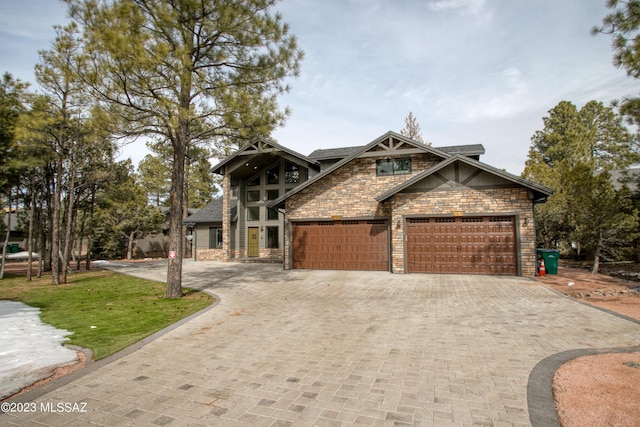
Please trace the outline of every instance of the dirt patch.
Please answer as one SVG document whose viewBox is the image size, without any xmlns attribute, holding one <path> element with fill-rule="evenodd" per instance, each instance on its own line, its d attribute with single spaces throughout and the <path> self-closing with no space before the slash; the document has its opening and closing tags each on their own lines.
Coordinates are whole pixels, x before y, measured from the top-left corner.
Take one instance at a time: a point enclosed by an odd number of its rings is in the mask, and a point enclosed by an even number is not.
<svg viewBox="0 0 640 427">
<path fill-rule="evenodd" d="M 581 357 L 566 363 L 559 368 L 553 379 L 553 392 L 559 419 L 563 427 L 607 425 L 624 426 L 640 426 L 640 352 L 586 356 Z M 640 320 L 640 295 L 638 282 L 619 279 L 603 274 L 592 275 L 586 270 L 578 268 L 559 267 L 558 275 L 549 275 L 537 278 L 538 282 L 580 301 Z"/>
<path fill-rule="evenodd" d="M 640 352 L 633 353 L 587 356 L 575 359 L 561 366 L 554 376 L 553 383 L 553 390 L 557 405 L 558 417 L 563 427 L 604 426 L 631 427 L 640 425 Z"/>
</svg>

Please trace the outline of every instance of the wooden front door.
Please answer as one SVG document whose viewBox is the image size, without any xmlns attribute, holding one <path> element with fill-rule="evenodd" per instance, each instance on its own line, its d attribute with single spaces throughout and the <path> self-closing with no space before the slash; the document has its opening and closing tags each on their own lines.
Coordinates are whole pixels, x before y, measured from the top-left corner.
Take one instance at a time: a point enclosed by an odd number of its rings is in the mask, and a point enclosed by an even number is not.
<svg viewBox="0 0 640 427">
<path fill-rule="evenodd" d="M 247 257 L 259 257 L 259 227 L 248 227 L 248 250 Z"/>
</svg>

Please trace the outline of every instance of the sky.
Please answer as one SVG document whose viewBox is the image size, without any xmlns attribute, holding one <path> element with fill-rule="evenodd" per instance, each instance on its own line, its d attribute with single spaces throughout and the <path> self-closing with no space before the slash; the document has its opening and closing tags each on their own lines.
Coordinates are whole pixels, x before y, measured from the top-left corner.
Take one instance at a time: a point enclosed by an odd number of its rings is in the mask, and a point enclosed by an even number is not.
<svg viewBox="0 0 640 427">
<path fill-rule="evenodd" d="M 533 133 L 544 128 L 542 118 L 562 100 L 570 101 L 580 107 L 592 99 L 608 104 L 615 99 L 638 95 L 640 83 L 612 65 L 611 38 L 606 35 L 591 36 L 590 29 L 601 22 L 609 11 L 601 0 L 283 0 L 276 7 L 305 52 L 299 76 L 288 80 L 291 90 L 280 98 L 279 104 L 292 110 L 287 123 L 272 134 L 279 143 L 306 155 L 319 148 L 365 145 L 390 130 L 399 132 L 409 111 L 417 118 L 423 138 L 435 147 L 466 144 L 482 144 L 487 152 L 480 160 L 517 175 L 523 171 Z M 68 22 L 65 5 L 55 0 L 0 0 L 0 72 L 8 72 L 21 80 L 34 82 L 33 67 L 38 61 L 38 50 L 48 49 L 55 35 L 51 25 Z M 135 164 L 147 153 L 143 143 L 135 143 L 123 148 L 121 157 L 131 157 Z"/>
</svg>

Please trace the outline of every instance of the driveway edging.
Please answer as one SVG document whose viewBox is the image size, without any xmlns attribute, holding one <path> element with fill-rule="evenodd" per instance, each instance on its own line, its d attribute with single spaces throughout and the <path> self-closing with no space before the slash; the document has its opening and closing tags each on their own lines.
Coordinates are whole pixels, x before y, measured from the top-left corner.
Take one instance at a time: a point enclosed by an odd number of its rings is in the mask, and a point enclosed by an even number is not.
<svg viewBox="0 0 640 427">
<path fill-rule="evenodd" d="M 97 361 L 92 361 L 93 353 L 91 350 L 76 346 L 68 346 L 89 356 L 85 366 L 79 369 L 30 391 L 15 396 L 7 398 L 7 401 L 25 403 L 30 402 L 71 382 L 110 364 L 136 351 L 161 337 L 175 329 L 209 311 L 219 304 L 221 300 L 218 295 L 205 289 L 190 288 L 186 287 L 184 289 L 192 289 L 207 293 L 215 298 L 214 302 L 198 311 L 134 343 L 111 355 Z"/>
</svg>

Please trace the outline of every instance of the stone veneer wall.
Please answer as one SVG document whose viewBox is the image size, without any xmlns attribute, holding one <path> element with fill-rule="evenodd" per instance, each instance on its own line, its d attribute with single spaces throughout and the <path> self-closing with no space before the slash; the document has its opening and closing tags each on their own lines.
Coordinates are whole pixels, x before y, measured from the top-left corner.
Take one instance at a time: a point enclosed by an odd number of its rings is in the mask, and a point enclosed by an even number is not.
<svg viewBox="0 0 640 427">
<path fill-rule="evenodd" d="M 381 176 L 376 176 L 376 157 L 356 159 L 303 190 L 286 201 L 286 210 L 288 219 L 313 218 L 330 218 L 337 215 L 344 217 L 389 217 L 389 212 L 385 205 L 379 203 L 374 199 L 385 191 L 394 187 L 438 163 L 441 159 L 433 155 L 412 155 L 412 174 Z"/>
<path fill-rule="evenodd" d="M 224 249 L 197 249 L 197 261 L 227 261 Z"/>
<path fill-rule="evenodd" d="M 516 188 L 476 190 L 468 188 L 458 190 L 434 191 L 419 193 L 401 193 L 384 203 L 376 202 L 375 197 L 407 180 L 412 176 L 438 163 L 440 159 L 431 155 L 412 155 L 412 174 L 380 177 L 376 175 L 376 158 L 363 158 L 355 160 L 291 197 L 286 203 L 285 249 L 284 268 L 290 268 L 290 227 L 287 221 L 306 219 L 329 219 L 333 216 L 340 216 L 346 219 L 350 218 L 385 217 L 390 219 L 392 255 L 392 271 L 396 273 L 404 273 L 404 215 L 453 215 L 453 211 L 462 212 L 466 215 L 515 215 L 518 221 L 516 225 L 518 254 L 520 261 L 520 273 L 524 276 L 534 276 L 536 267 L 533 205 L 527 189 L 520 187 Z"/>
<path fill-rule="evenodd" d="M 381 157 L 362 158 L 356 159 L 286 200 L 286 221 L 312 218 L 319 219 L 329 219 L 333 216 L 340 216 L 344 218 L 363 218 L 382 217 L 389 218 L 390 214 L 388 203 L 382 204 L 374 199 L 383 192 L 396 186 L 440 162 L 442 158 L 428 153 L 411 155 L 412 165 L 412 174 L 381 176 L 376 176 L 376 160 Z M 289 225 L 285 223 L 285 269 L 290 268 L 290 246 L 291 238 Z"/>
<path fill-rule="evenodd" d="M 518 254 L 520 261 L 520 272 L 522 276 L 535 276 L 536 267 L 533 205 L 528 189 L 520 188 L 494 189 L 476 190 L 467 188 L 458 190 L 440 191 L 433 191 L 425 193 L 397 193 L 390 202 L 390 208 L 392 212 L 391 226 L 392 264 L 393 272 L 400 273 L 405 271 L 404 256 L 404 216 L 427 215 L 436 215 L 451 216 L 455 212 L 463 212 L 464 216 L 495 215 L 516 215 L 516 231 Z"/>
</svg>

